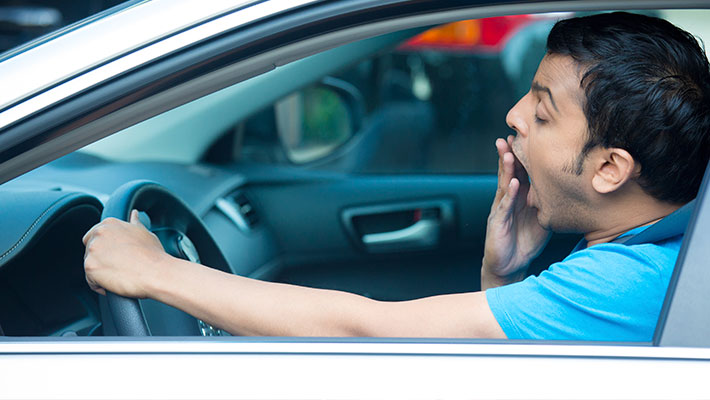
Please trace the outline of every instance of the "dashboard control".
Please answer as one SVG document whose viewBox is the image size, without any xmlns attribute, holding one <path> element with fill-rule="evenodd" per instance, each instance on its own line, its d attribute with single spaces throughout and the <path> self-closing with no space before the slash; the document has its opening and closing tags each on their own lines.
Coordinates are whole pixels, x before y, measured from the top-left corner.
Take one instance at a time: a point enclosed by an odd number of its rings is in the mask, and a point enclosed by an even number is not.
<svg viewBox="0 0 710 400">
<path fill-rule="evenodd" d="M 251 231 L 258 221 L 257 215 L 253 207 L 245 195 L 241 193 L 238 193 L 234 195 L 224 197 L 216 200 L 215 207 L 219 210 L 242 231 L 247 232 Z"/>
<path fill-rule="evenodd" d="M 232 336 L 226 332 L 218 328 L 212 326 L 199 319 L 197 319 L 200 332 L 202 336 Z"/>
</svg>

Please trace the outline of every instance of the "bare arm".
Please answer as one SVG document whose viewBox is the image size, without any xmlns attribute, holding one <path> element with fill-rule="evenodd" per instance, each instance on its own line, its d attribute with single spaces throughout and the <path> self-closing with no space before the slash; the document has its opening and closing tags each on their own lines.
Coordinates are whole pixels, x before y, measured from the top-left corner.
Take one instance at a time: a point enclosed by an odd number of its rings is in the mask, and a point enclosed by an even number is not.
<svg viewBox="0 0 710 400">
<path fill-rule="evenodd" d="M 83 237 L 86 246 L 85 267 L 87 281 L 94 290 L 104 294 L 104 288 L 128 297 L 150 297 L 181 309 L 200 319 L 233 333 L 247 335 L 315 336 L 374 336 L 506 338 L 488 305 L 485 292 L 445 295 L 401 302 L 380 302 L 349 293 L 265 282 L 232 275 L 172 257 L 165 253 L 156 237 L 141 225 L 134 210 L 129 224 L 110 218 L 95 226 Z M 482 290 L 508 284 L 522 279 L 529 262 L 544 246 L 550 234 L 537 223 L 537 210 L 525 204 L 528 187 L 527 174 L 511 152 L 512 137 L 507 140 L 499 139 L 496 143 L 499 155 L 498 189 L 489 216 L 481 274 Z"/>
<path fill-rule="evenodd" d="M 301 336 L 383 336 L 406 337 L 475 337 L 504 338 L 505 336 L 491 312 L 483 292 L 437 296 L 405 302 L 380 302 L 349 293 L 259 281 L 229 274 L 172 257 L 164 252 L 157 238 L 140 225 L 134 213 L 130 224 L 110 218 L 90 230 L 83 239 L 86 245 L 85 266 L 87 280 L 92 288 L 102 294 L 105 289 L 130 297 L 149 297 L 181 309 L 202 320 L 236 334 L 247 335 Z"/>
<path fill-rule="evenodd" d="M 437 296 L 405 302 L 381 302 L 346 292 L 310 288 L 255 280 L 228 274 L 184 261 L 175 259 L 167 268 L 179 269 L 179 273 L 171 273 L 168 279 L 158 282 L 152 297 L 182 309 L 230 332 L 246 335 L 295 336 L 383 336 L 406 337 L 505 337 L 488 307 L 485 296 L 482 292 L 442 296 Z"/>
</svg>

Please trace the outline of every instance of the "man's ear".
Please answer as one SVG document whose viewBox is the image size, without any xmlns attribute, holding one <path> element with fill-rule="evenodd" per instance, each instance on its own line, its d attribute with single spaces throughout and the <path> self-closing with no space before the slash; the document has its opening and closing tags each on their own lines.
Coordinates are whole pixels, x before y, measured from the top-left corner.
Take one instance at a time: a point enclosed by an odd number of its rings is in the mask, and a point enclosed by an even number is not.
<svg viewBox="0 0 710 400">
<path fill-rule="evenodd" d="M 592 185 L 595 191 L 601 194 L 605 194 L 613 192 L 617 190 L 627 182 L 638 175 L 640 170 L 634 159 L 626 150 L 618 148 L 608 148 L 599 150 L 594 159 L 594 175 L 592 179 Z"/>
</svg>

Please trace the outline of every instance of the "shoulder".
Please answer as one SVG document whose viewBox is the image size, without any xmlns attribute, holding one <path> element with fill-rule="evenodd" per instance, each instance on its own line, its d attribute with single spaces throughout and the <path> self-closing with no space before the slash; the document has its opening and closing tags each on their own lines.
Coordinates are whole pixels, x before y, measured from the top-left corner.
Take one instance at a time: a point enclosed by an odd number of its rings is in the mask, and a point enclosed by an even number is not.
<svg viewBox="0 0 710 400">
<path fill-rule="evenodd" d="M 570 339 L 575 340 L 647 340 L 651 337 L 683 237 L 678 237 L 665 242 L 634 245 L 630 246 L 621 244 L 600 244 L 574 252 L 562 261 L 552 265 L 538 276 L 531 276 L 521 282 L 487 291 L 489 305 L 508 338 Z"/>
<path fill-rule="evenodd" d="M 641 274 L 653 274 L 665 278 L 671 275 L 682 241 L 682 235 L 656 243 L 647 243 L 632 245 L 609 243 L 598 244 L 572 253 L 562 261 L 551 266 L 548 271 L 554 273 L 577 272 L 584 272 L 591 274 L 617 275 L 622 274 L 628 278 L 629 274 L 635 276 Z"/>
</svg>

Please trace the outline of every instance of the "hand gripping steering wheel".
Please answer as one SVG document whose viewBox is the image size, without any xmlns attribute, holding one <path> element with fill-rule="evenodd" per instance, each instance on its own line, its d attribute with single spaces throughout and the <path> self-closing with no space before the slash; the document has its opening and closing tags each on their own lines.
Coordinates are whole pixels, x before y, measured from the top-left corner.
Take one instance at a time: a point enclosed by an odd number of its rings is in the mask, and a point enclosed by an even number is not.
<svg viewBox="0 0 710 400">
<path fill-rule="evenodd" d="M 136 209 L 149 216 L 150 223 L 142 218 L 142 223 L 158 237 L 166 252 L 174 256 L 203 264 L 227 272 L 232 271 L 224 256 L 202 222 L 185 203 L 164 187 L 154 182 L 140 180 L 129 182 L 118 188 L 110 197 L 102 212 L 102 220 L 111 217 L 125 221 L 129 221 L 131 210 Z M 150 336 L 153 328 L 153 334 L 186 336 L 187 335 L 210 335 L 219 331 L 179 310 L 153 300 L 141 300 L 120 296 L 107 291 L 105 307 L 109 315 L 103 315 L 105 334 L 112 334 L 115 326 L 115 334 L 122 336 Z"/>
</svg>

